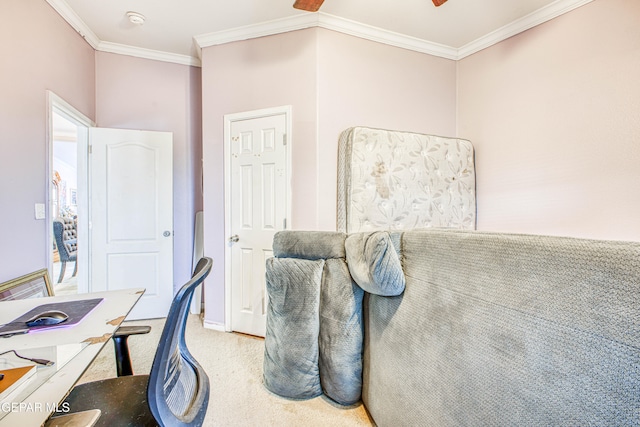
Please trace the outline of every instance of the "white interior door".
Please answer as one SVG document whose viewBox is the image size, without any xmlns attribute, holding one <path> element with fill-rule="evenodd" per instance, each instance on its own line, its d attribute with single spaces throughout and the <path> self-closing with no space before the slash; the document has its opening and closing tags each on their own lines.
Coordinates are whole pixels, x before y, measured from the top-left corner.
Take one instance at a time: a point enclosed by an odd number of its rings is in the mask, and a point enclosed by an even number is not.
<svg viewBox="0 0 640 427">
<path fill-rule="evenodd" d="M 231 205 L 229 235 L 231 266 L 231 330 L 259 336 L 265 336 L 267 297 L 265 283 L 265 260 L 272 256 L 272 245 L 274 233 L 285 228 L 288 211 L 288 183 L 289 175 L 287 159 L 287 142 L 286 138 L 287 112 L 261 117 L 230 121 L 228 132 L 230 136 L 230 193 L 228 199 Z"/>
<path fill-rule="evenodd" d="M 173 217 L 172 134 L 165 132 L 140 131 L 113 129 L 90 128 L 90 148 L 91 177 L 90 206 L 91 260 L 89 285 L 91 291 L 100 291 L 144 287 L 146 291 L 127 319 L 153 318 L 166 316 L 173 297 Z"/>
</svg>

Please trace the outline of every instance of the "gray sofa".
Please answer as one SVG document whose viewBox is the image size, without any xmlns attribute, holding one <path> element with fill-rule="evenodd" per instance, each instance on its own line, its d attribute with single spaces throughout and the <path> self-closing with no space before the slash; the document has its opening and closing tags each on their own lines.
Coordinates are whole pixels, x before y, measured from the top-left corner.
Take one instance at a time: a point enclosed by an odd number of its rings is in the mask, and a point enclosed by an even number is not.
<svg viewBox="0 0 640 427">
<path fill-rule="evenodd" d="M 396 250 L 406 284 L 397 296 L 376 295 L 376 285 L 365 284 L 362 324 L 362 400 L 378 426 L 575 426 L 640 426 L 640 243 L 603 241 L 543 236 L 503 234 L 447 230 L 406 231 L 396 236 Z M 379 240 L 376 253 L 365 251 L 363 260 L 349 261 L 349 249 L 345 255 L 352 276 L 362 277 L 362 271 L 354 275 L 357 263 L 363 261 L 374 269 L 382 263 L 380 254 L 386 243 Z M 276 237 L 275 246 L 285 240 L 290 248 L 306 238 L 302 232 L 288 232 Z M 265 386 L 278 369 L 287 370 L 292 366 L 276 362 L 268 370 L 265 364 Z M 266 348 L 276 352 L 274 337 L 282 332 L 276 327 L 266 337 Z M 282 324 L 286 324 L 287 312 L 284 303 L 275 317 Z M 293 354 L 281 340 L 277 348 L 278 354 Z M 316 375 L 323 378 L 323 371 L 316 366 Z M 390 248 L 394 239 L 387 239 L 386 249 Z M 284 260 L 291 253 L 279 251 Z M 304 253 L 298 253 L 295 259 L 305 259 Z M 371 270 L 374 281 L 379 272 Z"/>
</svg>

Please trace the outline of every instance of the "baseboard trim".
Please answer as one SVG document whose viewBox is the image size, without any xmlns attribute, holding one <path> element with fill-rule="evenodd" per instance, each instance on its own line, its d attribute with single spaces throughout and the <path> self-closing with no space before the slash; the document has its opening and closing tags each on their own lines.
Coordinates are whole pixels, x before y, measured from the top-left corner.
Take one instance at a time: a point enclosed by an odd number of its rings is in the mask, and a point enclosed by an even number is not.
<svg viewBox="0 0 640 427">
<path fill-rule="evenodd" d="M 215 322 L 210 322 L 206 320 L 204 320 L 203 325 L 205 329 L 209 329 L 216 330 L 222 332 L 226 332 L 226 328 L 224 324 L 219 323 Z"/>
</svg>

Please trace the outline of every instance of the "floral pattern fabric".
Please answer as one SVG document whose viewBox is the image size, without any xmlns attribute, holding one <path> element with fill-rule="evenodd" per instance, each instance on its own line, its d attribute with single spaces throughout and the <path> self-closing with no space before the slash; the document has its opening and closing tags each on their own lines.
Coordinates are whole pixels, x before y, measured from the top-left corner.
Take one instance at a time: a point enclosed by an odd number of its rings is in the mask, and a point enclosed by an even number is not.
<svg viewBox="0 0 640 427">
<path fill-rule="evenodd" d="M 466 229 L 475 229 L 476 221 L 475 175 L 473 145 L 467 140 L 414 133 L 355 127 L 344 131 L 339 141 L 338 188 L 338 230 L 348 233 L 379 230 L 405 230 L 418 228 L 439 227 Z"/>
</svg>

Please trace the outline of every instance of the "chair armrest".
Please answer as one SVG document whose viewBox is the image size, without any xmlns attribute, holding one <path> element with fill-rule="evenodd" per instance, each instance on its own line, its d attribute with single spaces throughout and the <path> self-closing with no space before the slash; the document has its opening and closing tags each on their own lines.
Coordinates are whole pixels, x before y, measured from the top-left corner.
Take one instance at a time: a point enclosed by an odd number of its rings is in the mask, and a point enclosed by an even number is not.
<svg viewBox="0 0 640 427">
<path fill-rule="evenodd" d="M 117 329 L 113 335 L 115 337 L 119 337 L 133 335 L 146 334 L 150 332 L 151 326 L 141 325 L 139 326 L 121 326 Z"/>
<path fill-rule="evenodd" d="M 120 326 L 115 332 L 112 337 L 114 345 L 116 360 L 117 377 L 124 376 L 133 375 L 133 373 L 129 351 L 127 342 L 130 335 L 148 334 L 152 328 L 149 326 L 142 325 L 140 326 Z"/>
</svg>

